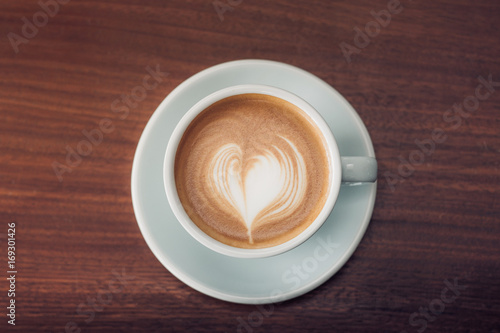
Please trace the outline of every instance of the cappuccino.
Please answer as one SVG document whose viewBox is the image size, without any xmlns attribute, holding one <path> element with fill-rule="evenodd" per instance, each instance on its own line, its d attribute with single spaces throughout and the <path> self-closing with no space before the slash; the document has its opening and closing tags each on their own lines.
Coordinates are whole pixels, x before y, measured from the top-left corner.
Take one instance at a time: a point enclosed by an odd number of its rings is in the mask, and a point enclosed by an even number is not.
<svg viewBox="0 0 500 333">
<path fill-rule="evenodd" d="M 279 98 L 264 94 L 246 93 L 225 98 L 206 108 L 190 123 L 183 135 L 177 148 L 174 167 L 175 184 L 180 201 L 189 218 L 205 233 L 215 239 L 230 246 L 253 249 L 276 246 L 294 238 L 305 230 L 316 218 L 325 204 L 332 179 L 326 142 L 320 130 L 307 114 L 295 105 Z"/>
</svg>

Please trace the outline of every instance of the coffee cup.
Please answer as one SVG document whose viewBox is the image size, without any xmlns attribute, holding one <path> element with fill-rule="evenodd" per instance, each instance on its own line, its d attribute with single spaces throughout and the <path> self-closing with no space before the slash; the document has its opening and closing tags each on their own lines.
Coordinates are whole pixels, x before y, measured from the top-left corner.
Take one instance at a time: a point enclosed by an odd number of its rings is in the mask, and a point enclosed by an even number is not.
<svg viewBox="0 0 500 333">
<path fill-rule="evenodd" d="M 298 96 L 280 88 L 262 85 L 238 85 L 219 90 L 203 98 L 188 110 L 176 126 L 168 142 L 164 160 L 164 185 L 170 207 L 181 225 L 197 241 L 212 250 L 225 255 L 242 258 L 262 258 L 280 254 L 296 247 L 313 235 L 327 219 L 334 207 L 342 183 L 376 182 L 377 166 L 376 158 L 364 156 L 341 156 L 334 135 L 320 114 L 309 104 Z"/>
</svg>

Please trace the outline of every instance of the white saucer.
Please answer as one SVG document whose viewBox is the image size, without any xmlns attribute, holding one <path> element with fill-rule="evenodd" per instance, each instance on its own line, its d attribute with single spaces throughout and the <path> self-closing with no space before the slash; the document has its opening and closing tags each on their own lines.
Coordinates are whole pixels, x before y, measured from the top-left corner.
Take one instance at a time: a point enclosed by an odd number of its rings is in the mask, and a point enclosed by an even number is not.
<svg viewBox="0 0 500 333">
<path fill-rule="evenodd" d="M 278 256 L 259 259 L 239 259 L 218 254 L 200 244 L 186 232 L 173 215 L 164 192 L 162 174 L 163 160 L 168 140 L 175 126 L 182 116 L 192 105 L 205 96 L 228 86 L 243 84 L 262 84 L 275 86 L 292 92 L 303 98 L 320 112 L 334 133 L 342 156 L 375 156 L 371 140 L 363 123 L 353 108 L 339 93 L 326 83 L 310 73 L 286 64 L 263 60 L 241 60 L 221 64 L 207 69 L 193 76 L 174 89 L 159 106 L 147 124 L 139 142 L 133 163 L 131 188 L 133 205 L 137 221 L 144 238 L 158 260 L 176 277 L 196 290 L 216 298 L 231 302 L 251 304 L 278 302 L 293 298 L 308 292 L 325 282 L 343 266 L 357 247 L 369 223 L 373 210 L 377 183 L 354 186 L 342 186 L 333 212 L 321 228 L 308 240 L 296 248 Z"/>
</svg>

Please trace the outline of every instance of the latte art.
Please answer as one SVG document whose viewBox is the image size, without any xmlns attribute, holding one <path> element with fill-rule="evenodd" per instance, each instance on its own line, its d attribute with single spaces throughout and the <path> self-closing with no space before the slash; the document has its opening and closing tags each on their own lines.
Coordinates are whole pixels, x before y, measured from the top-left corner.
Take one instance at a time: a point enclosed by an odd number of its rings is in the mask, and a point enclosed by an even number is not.
<svg viewBox="0 0 500 333">
<path fill-rule="evenodd" d="M 244 94 L 227 98 L 215 103 L 200 113 L 187 128 L 178 146 L 174 169 L 176 188 L 185 211 L 193 222 L 208 235 L 226 244 L 243 248 L 261 248 L 281 244 L 297 236 L 315 220 L 325 203 L 330 182 L 329 165 L 324 140 L 316 126 L 302 110 L 290 103 L 272 96 L 257 94 Z"/>
<path fill-rule="evenodd" d="M 228 144 L 224 146 L 216 153 L 208 170 L 209 186 L 215 198 L 228 213 L 239 214 L 247 228 L 249 243 L 253 245 L 252 232 L 253 225 L 260 226 L 285 218 L 293 213 L 305 199 L 307 184 L 307 177 L 305 164 L 296 147 L 288 139 L 281 137 L 284 145 L 283 150 L 274 145 L 269 150 L 265 150 L 262 155 L 253 156 L 244 164 L 242 149 L 235 144 Z"/>
</svg>

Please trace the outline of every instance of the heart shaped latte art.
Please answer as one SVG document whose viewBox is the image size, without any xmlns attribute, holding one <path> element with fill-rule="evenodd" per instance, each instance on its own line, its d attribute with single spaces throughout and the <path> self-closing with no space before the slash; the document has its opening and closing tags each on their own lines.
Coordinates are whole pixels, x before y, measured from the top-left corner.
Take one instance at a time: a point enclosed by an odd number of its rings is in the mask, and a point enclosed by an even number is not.
<svg viewBox="0 0 500 333">
<path fill-rule="evenodd" d="M 286 217 L 292 214 L 300 205 L 306 196 L 307 182 L 306 166 L 303 158 L 292 142 L 284 137 L 278 136 L 283 142 L 287 149 L 281 149 L 276 144 L 252 156 L 246 156 L 238 144 L 230 143 L 221 146 L 214 155 L 207 172 L 208 185 L 212 193 L 220 204 L 220 208 L 230 213 L 236 213 L 247 229 L 249 242 L 253 244 L 252 233 L 252 227 L 261 226 Z"/>
</svg>

